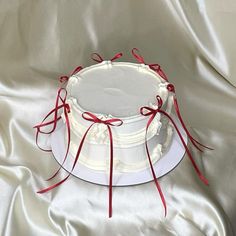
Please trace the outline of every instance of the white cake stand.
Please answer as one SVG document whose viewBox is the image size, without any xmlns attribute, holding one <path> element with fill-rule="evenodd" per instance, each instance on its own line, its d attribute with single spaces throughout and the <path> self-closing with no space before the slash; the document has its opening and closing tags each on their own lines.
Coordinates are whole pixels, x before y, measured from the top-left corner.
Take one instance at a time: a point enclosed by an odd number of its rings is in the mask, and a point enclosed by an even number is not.
<svg viewBox="0 0 236 236">
<path fill-rule="evenodd" d="M 174 132 L 171 146 L 170 146 L 168 151 L 164 154 L 160 160 L 153 165 L 157 177 L 159 178 L 165 175 L 175 168 L 180 162 L 185 154 L 185 150 L 177 133 L 175 129 Z M 153 180 L 150 168 L 148 168 L 137 172 L 123 173 L 119 173 L 113 172 L 113 186 L 124 186 L 140 184 L 148 182 Z M 76 177 L 89 182 L 102 185 L 109 185 L 109 172 L 105 172 L 93 170 L 85 166 L 78 161 L 72 173 Z M 59 128 L 52 133 L 50 137 L 52 150 L 54 156 L 57 162 L 61 165 L 66 151 L 65 136 L 65 125 L 61 122 Z M 74 160 L 74 158 L 69 154 L 66 161 L 63 166 L 66 171 L 70 171 Z M 174 116 L 174 121 L 175 121 L 186 143 L 187 143 L 187 136 L 182 127 L 176 118 Z"/>
</svg>

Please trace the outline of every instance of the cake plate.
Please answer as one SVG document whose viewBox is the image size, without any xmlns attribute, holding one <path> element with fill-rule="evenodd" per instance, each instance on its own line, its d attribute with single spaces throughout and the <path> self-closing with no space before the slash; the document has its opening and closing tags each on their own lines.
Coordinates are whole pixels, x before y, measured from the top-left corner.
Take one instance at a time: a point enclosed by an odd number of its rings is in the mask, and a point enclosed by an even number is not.
<svg viewBox="0 0 236 236">
<path fill-rule="evenodd" d="M 185 154 L 185 150 L 177 133 L 176 130 L 174 130 L 171 144 L 166 153 L 155 163 L 153 165 L 157 178 L 159 178 L 165 175 L 171 171 L 180 163 L 182 159 Z M 149 167 L 145 169 L 137 172 L 123 172 L 121 173 L 113 171 L 113 186 L 124 186 L 135 185 L 145 183 L 153 180 L 153 177 L 151 173 L 151 169 Z M 97 184 L 104 185 L 109 185 L 109 171 L 104 172 L 91 169 L 82 164 L 78 161 L 72 173 L 72 175 L 86 181 Z M 65 130 L 66 128 L 64 123 L 60 121 L 60 124 L 56 130 L 52 133 L 50 137 L 52 152 L 54 157 L 60 166 L 61 165 L 65 155 L 66 150 L 65 135 Z M 67 171 L 71 171 L 71 169 L 74 159 L 69 152 L 67 159 L 62 168 Z M 178 120 L 174 116 L 173 118 L 186 144 L 187 142 L 187 136 Z"/>
</svg>

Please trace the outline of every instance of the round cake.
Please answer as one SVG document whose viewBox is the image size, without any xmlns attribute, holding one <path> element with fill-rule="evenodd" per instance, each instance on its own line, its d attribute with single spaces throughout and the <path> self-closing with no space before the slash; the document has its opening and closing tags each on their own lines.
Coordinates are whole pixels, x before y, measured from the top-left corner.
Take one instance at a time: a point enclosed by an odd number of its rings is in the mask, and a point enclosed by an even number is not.
<svg viewBox="0 0 236 236">
<path fill-rule="evenodd" d="M 70 145 L 69 153 L 75 157 L 83 136 L 91 124 L 91 121 L 84 119 L 83 113 L 88 112 L 102 120 L 117 118 L 122 121 L 122 125 L 118 126 L 111 126 L 113 139 L 113 163 L 115 172 L 133 172 L 142 170 L 146 168 L 150 168 L 145 147 L 145 142 L 147 141 L 151 159 L 153 164 L 157 162 L 168 149 L 171 143 L 173 133 L 173 129 L 172 125 L 167 118 L 160 113 L 156 114 L 146 133 L 147 124 L 150 117 L 140 114 L 140 108 L 146 106 L 156 109 L 157 105 L 156 95 L 160 95 L 163 103 L 162 108 L 166 113 L 170 114 L 172 107 L 172 96 L 167 87 L 168 83 L 159 75 L 147 65 L 124 62 L 118 62 L 104 61 L 100 63 L 83 69 L 69 78 L 66 89 L 68 93 L 66 102 L 69 104 L 70 108 L 68 115 L 71 130 Z M 109 167 L 110 139 L 107 125 L 103 123 L 96 123 L 89 131 L 84 141 L 80 156 L 78 160 L 81 164 L 96 171 L 109 171 Z M 66 144 L 68 136 L 65 134 Z M 62 116 L 65 123 L 65 117 Z"/>
<path fill-rule="evenodd" d="M 36 143 L 41 150 L 53 152 L 54 156 L 60 165 L 59 169 L 47 180 L 52 180 L 59 173 L 62 168 L 69 172 L 67 176 L 58 182 L 37 192 L 41 194 L 49 191 L 65 182 L 72 174 L 84 180 L 91 182 L 109 186 L 108 203 L 109 218 L 112 216 L 112 186 L 124 186 L 148 182 L 152 176 L 161 199 L 166 215 L 167 209 L 165 198 L 157 179 L 170 171 L 177 166 L 186 152 L 199 178 L 207 185 L 208 181 L 200 171 L 187 145 L 187 137 L 198 151 L 203 151 L 203 148 L 212 149 L 202 144 L 192 136 L 185 125 L 180 112 L 173 84 L 168 83 L 168 79 L 159 64 L 146 64 L 137 48 L 132 48 L 133 57 L 141 64 L 113 61 L 123 56 L 120 52 L 107 62 L 97 53 L 92 53 L 92 59 L 100 63 L 83 69 L 80 65 L 73 71 L 71 76 L 61 76 L 60 80 L 63 84 L 58 90 L 54 108 L 47 114 L 40 124 L 36 125 Z M 42 148 L 38 141 L 39 134 L 50 135 L 51 149 Z M 172 116 L 172 106 L 177 117 Z M 64 82 L 68 83 L 64 89 Z"/>
</svg>

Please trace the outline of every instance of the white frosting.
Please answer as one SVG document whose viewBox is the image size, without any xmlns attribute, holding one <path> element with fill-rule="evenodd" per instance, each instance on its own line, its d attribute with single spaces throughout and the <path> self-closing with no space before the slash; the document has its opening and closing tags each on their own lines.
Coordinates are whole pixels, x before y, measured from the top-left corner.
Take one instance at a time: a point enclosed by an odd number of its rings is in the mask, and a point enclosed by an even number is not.
<svg viewBox="0 0 236 236">
<path fill-rule="evenodd" d="M 141 129 L 137 129 L 133 123 L 132 125 L 133 131 L 128 133 L 116 132 L 114 127 L 112 127 L 113 133 L 113 145 L 116 147 L 124 147 L 122 148 L 128 147 L 135 146 L 143 143 L 146 131 L 146 125 L 145 127 L 146 119 L 144 125 Z M 88 142 L 92 144 L 109 144 L 109 136 L 107 126 L 103 124 L 97 123 L 92 127 L 87 136 Z M 76 119 L 74 115 L 76 112 L 78 115 L 78 110 L 73 104 L 70 100 L 66 101 L 70 104 L 71 108 L 71 112 L 69 113 L 71 128 L 75 135 L 82 138 L 88 127 L 82 123 L 80 119 Z M 150 125 L 147 134 L 147 140 L 151 139 L 154 135 L 158 135 L 160 131 L 162 124 L 160 121 L 160 114 L 157 114 Z M 102 115 L 99 115 L 96 117 L 104 119 Z M 109 119 L 114 117 L 109 116 Z M 121 128 L 119 127 L 117 130 Z"/>
<path fill-rule="evenodd" d="M 165 85 L 162 81 L 161 77 L 159 76 L 145 64 L 136 64 L 124 62 L 116 62 L 104 61 L 104 62 L 88 67 L 84 69 L 74 76 L 74 78 L 70 78 L 67 88 L 72 97 L 76 98 L 79 102 L 79 105 L 85 110 L 93 111 L 95 113 L 106 114 L 110 114 L 116 117 L 130 117 L 139 114 L 139 110 L 140 106 L 156 102 L 155 98 L 157 94 L 161 95 L 164 102 L 166 100 L 167 96 Z"/>
<path fill-rule="evenodd" d="M 68 94 L 67 101 L 72 109 L 69 115 L 71 127 L 71 138 L 70 153 L 74 156 L 76 155 L 80 141 L 87 129 L 92 123 L 86 120 L 81 116 L 84 111 L 91 112 L 101 119 L 109 119 L 113 117 L 120 118 L 124 123 L 120 126 L 111 126 L 112 130 L 114 150 L 114 171 L 124 172 L 137 171 L 149 167 L 145 146 L 145 135 L 147 122 L 150 117 L 141 115 L 139 111 L 142 106 L 148 106 L 155 107 L 156 99 L 156 95 L 160 95 L 163 101 L 163 109 L 170 114 L 172 105 L 172 99 L 166 87 L 167 83 L 146 65 L 121 62 L 104 62 L 84 69 L 70 78 L 67 86 Z M 106 124 L 96 123 L 90 130 L 87 136 L 82 149 L 79 161 L 88 167 L 100 171 L 109 171 L 110 148 L 109 143 L 110 141 Z M 170 144 L 173 132 L 173 128 L 165 118 L 159 112 L 153 120 L 148 129 L 147 137 L 149 150 L 153 164 L 159 160 Z"/>
</svg>

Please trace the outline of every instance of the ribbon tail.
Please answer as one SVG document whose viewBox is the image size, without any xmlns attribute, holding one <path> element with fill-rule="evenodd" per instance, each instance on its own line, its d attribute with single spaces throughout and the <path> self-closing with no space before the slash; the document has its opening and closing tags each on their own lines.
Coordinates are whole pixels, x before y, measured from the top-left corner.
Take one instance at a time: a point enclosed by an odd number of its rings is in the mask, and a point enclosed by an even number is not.
<svg viewBox="0 0 236 236">
<path fill-rule="evenodd" d="M 152 174 L 154 182 L 158 191 L 164 208 L 165 214 L 166 217 L 167 213 L 167 207 L 164 195 L 162 191 L 156 176 L 155 171 L 153 167 L 152 161 L 150 155 L 147 142 L 147 136 L 148 128 L 155 116 L 156 115 L 152 115 L 150 118 L 146 127 L 145 142 L 145 146 L 148 159 Z"/>
<path fill-rule="evenodd" d="M 168 78 L 162 69 L 161 70 L 160 66 L 157 72 L 164 80 L 168 82 Z"/>
<path fill-rule="evenodd" d="M 180 122 L 191 142 L 199 151 L 203 152 L 203 150 L 197 145 L 201 145 L 200 146 L 210 150 L 214 150 L 213 149 L 209 147 L 202 144 L 194 138 L 192 136 L 186 127 L 181 115 L 180 112 L 178 104 L 176 97 L 173 97 L 174 105 L 176 113 Z"/>
<path fill-rule="evenodd" d="M 60 171 L 63 165 L 62 163 L 61 165 L 53 175 L 44 181 L 49 181 L 56 177 Z"/>
<path fill-rule="evenodd" d="M 204 145 L 192 137 L 192 138 L 194 141 L 195 142 L 199 145 L 205 148 L 210 150 L 214 150 L 214 149 Z"/>
<path fill-rule="evenodd" d="M 57 183 L 39 191 L 36 193 L 44 193 L 49 191 L 57 187 L 63 183 L 69 178 L 73 171 L 79 158 L 81 150 L 82 150 L 83 144 L 87 135 L 89 131 L 93 125 L 94 123 L 90 125 L 86 131 L 82 139 L 81 140 L 76 156 L 71 170 L 67 176 L 62 180 Z"/>
<path fill-rule="evenodd" d="M 109 125 L 107 125 L 108 131 L 109 131 L 110 143 L 110 164 L 109 173 L 110 171 L 109 176 L 109 218 L 113 217 L 112 216 L 112 187 L 113 183 L 112 185 L 113 179 L 113 140 L 112 133 L 111 129 Z"/>
<path fill-rule="evenodd" d="M 56 177 L 58 173 L 59 173 L 61 169 L 64 165 L 64 164 L 67 159 L 69 151 L 70 145 L 70 124 L 67 111 L 66 112 L 66 108 L 64 108 L 65 120 L 66 120 L 67 134 L 67 139 L 68 139 L 66 152 L 62 163 L 58 169 L 50 178 L 46 179 L 46 181 L 49 181 Z"/>
<path fill-rule="evenodd" d="M 159 112 L 163 114 L 167 117 L 168 117 L 170 121 L 171 121 L 174 126 L 183 145 L 184 146 L 189 158 L 190 158 L 190 160 L 195 170 L 199 177 L 202 181 L 204 184 L 208 185 L 208 181 L 203 175 L 199 169 L 192 156 L 191 153 L 188 148 L 178 128 L 174 121 L 170 116 L 169 114 L 162 110 L 159 110 Z"/>
<path fill-rule="evenodd" d="M 91 55 L 91 59 L 95 61 L 96 62 L 100 63 L 104 61 L 104 59 L 97 53 L 92 53 Z"/>
<path fill-rule="evenodd" d="M 50 186 L 50 187 L 37 191 L 37 193 L 41 194 L 49 191 L 57 187 L 67 180 L 68 179 L 70 175 L 67 176 L 67 177 L 55 184 Z"/>
</svg>

